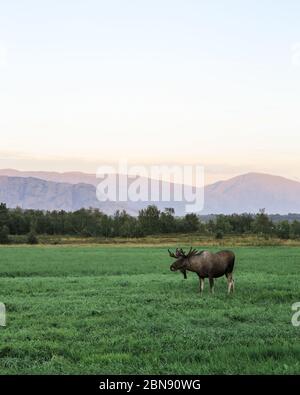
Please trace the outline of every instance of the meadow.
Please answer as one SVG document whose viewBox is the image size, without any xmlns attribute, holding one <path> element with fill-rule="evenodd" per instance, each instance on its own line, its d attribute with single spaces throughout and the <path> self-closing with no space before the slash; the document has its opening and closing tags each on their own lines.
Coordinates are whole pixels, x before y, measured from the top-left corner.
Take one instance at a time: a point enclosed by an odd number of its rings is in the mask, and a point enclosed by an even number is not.
<svg viewBox="0 0 300 395">
<path fill-rule="evenodd" d="M 237 257 L 236 273 L 236 293 L 232 296 L 226 295 L 226 279 L 217 279 L 215 295 L 209 295 L 208 282 L 202 298 L 198 292 L 198 277 L 190 272 L 186 281 L 180 273 L 171 273 L 169 269 L 171 261 L 164 246 L 105 246 L 89 245 L 71 246 L 9 246 L 0 248 L 0 302 L 5 303 L 7 310 L 7 327 L 0 327 L 0 374 L 300 374 L 300 329 L 292 326 L 292 304 L 300 300 L 299 289 L 299 272 L 300 248 L 290 246 L 234 247 Z M 218 249 L 210 246 L 211 251 Z"/>
</svg>

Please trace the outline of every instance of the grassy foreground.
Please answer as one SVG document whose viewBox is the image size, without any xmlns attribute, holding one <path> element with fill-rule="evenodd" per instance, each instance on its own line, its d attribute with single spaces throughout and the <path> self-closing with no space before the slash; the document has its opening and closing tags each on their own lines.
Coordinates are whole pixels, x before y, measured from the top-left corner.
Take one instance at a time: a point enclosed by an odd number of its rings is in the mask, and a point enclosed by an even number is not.
<svg viewBox="0 0 300 395">
<path fill-rule="evenodd" d="M 0 247 L 0 301 L 7 305 L 7 328 L 0 327 L 0 374 L 131 374 L 135 373 L 148 374 L 172 373 L 177 374 L 243 374 L 285 374 L 300 373 L 300 350 L 299 339 L 300 329 L 291 325 L 292 310 L 290 305 L 300 300 L 299 289 L 299 271 L 300 247 L 234 247 L 237 256 L 236 279 L 236 295 L 227 297 L 225 279 L 217 280 L 215 296 L 208 294 L 208 283 L 203 298 L 198 295 L 198 277 L 190 272 L 186 281 L 177 273 L 169 272 L 170 261 L 164 247 L 58 246 L 38 247 Z"/>
</svg>

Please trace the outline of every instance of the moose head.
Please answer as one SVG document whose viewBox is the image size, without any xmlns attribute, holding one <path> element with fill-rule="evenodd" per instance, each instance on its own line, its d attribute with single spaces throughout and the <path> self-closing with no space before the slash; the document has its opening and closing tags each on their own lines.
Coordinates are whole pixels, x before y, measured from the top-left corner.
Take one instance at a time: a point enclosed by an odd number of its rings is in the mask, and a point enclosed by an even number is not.
<svg viewBox="0 0 300 395">
<path fill-rule="evenodd" d="M 175 253 L 173 253 L 169 250 L 168 249 L 169 255 L 169 256 L 176 259 L 176 261 L 170 266 L 170 270 L 172 271 L 185 270 L 187 267 L 188 262 L 190 258 L 198 254 L 199 254 L 199 252 L 191 247 L 189 252 L 185 253 L 182 248 L 180 249 L 177 248 Z"/>
</svg>

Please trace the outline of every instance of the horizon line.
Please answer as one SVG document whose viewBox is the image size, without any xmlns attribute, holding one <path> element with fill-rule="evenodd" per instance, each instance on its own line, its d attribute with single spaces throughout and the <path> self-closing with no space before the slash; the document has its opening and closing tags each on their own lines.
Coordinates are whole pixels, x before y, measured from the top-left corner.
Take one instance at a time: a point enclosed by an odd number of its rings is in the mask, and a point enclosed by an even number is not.
<svg viewBox="0 0 300 395">
<path fill-rule="evenodd" d="M 211 183 L 204 183 L 204 187 L 205 187 L 232 180 L 240 177 L 252 175 L 273 177 L 276 178 L 284 179 L 289 181 L 296 182 L 300 183 L 300 181 L 291 178 L 287 176 L 277 175 L 279 174 L 273 174 L 262 171 L 263 172 L 257 171 L 247 171 L 249 172 L 244 172 L 233 176 L 229 176 L 228 178 L 215 181 Z M 42 170 L 22 170 L 15 168 L 0 168 L 0 172 L 11 171 L 21 173 L 34 173 L 51 174 L 64 175 L 79 174 L 85 176 L 95 176 L 96 179 L 96 173 L 86 172 L 78 170 L 70 171 L 64 171 Z M 151 180 L 166 182 L 170 182 L 172 184 L 176 185 L 176 183 L 169 180 L 159 179 L 148 177 L 141 177 L 143 178 L 147 178 Z M 0 177 L 17 177 L 19 176 L 13 176 L 4 174 L 0 174 Z M 39 179 L 39 177 L 24 176 L 19 178 L 35 178 Z M 108 174 L 121 175 L 127 175 L 124 173 L 110 173 Z M 61 182 L 59 181 L 45 180 L 49 182 Z M 65 183 L 72 184 L 71 182 L 65 181 L 66 182 L 60 181 Z M 81 183 L 89 185 L 88 183 L 80 182 Z M 190 186 L 192 185 L 186 184 L 180 184 Z"/>
</svg>

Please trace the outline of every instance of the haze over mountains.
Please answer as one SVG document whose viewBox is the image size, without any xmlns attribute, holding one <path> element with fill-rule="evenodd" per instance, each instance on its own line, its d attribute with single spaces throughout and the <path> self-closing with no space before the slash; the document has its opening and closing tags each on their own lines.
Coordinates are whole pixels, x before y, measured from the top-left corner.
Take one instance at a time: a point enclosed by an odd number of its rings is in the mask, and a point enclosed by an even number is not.
<svg viewBox="0 0 300 395">
<path fill-rule="evenodd" d="M 205 188 L 205 213 L 226 213 L 224 214 L 249 212 L 254 213 L 258 212 L 260 208 L 265 208 L 269 214 L 277 214 L 300 213 L 300 183 L 296 181 L 291 180 L 281 177 L 258 173 L 250 173 L 244 175 L 238 176 L 228 180 L 215 183 Z"/>
<path fill-rule="evenodd" d="M 96 197 L 96 187 L 100 181 L 94 175 L 77 172 L 64 173 L 44 172 L 22 172 L 15 170 L 0 170 L 0 202 L 4 202 L 10 207 L 17 207 L 48 210 L 60 210 L 73 211 L 83 208 L 98 208 L 108 214 L 112 214 L 118 209 L 124 209 L 134 216 L 141 209 L 152 202 L 99 202 Z M 300 213 L 300 183 L 281 177 L 258 173 L 249 173 L 225 181 L 221 181 L 205 187 L 204 191 L 205 197 L 205 206 L 201 214 L 238 213 L 248 212 L 255 213 L 263 207 L 269 214 L 277 214 Z M 185 202 L 156 202 L 155 204 L 162 210 L 166 207 L 173 207 L 177 215 L 185 215 Z"/>
<path fill-rule="evenodd" d="M 74 184 L 84 183 L 96 186 L 98 185 L 99 181 L 96 177 L 95 174 L 91 174 L 79 172 L 72 172 L 60 173 L 56 172 L 36 171 L 20 171 L 12 169 L 0 169 L 0 176 L 18 177 L 27 178 L 31 177 L 32 178 L 36 178 L 48 181 L 59 182 Z"/>
</svg>

